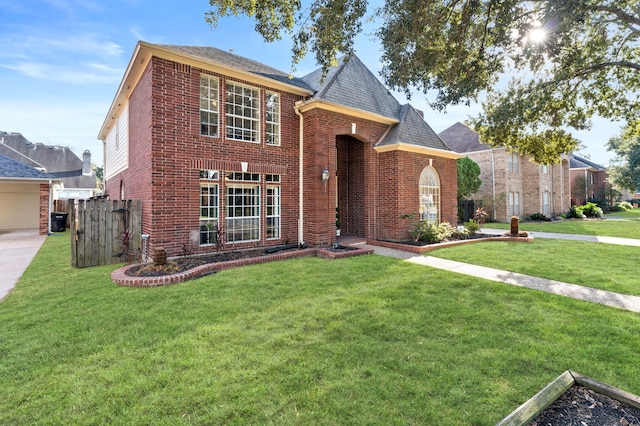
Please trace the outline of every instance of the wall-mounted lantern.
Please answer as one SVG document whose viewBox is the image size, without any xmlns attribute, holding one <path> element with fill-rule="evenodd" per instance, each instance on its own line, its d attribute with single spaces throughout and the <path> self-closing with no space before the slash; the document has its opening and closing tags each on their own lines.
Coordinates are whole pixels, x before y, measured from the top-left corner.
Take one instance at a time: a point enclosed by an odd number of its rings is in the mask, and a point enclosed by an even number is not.
<svg viewBox="0 0 640 426">
<path fill-rule="evenodd" d="M 326 192 L 326 186 L 329 179 L 330 174 L 328 169 L 329 168 L 325 166 L 322 172 L 321 178 Z"/>
</svg>

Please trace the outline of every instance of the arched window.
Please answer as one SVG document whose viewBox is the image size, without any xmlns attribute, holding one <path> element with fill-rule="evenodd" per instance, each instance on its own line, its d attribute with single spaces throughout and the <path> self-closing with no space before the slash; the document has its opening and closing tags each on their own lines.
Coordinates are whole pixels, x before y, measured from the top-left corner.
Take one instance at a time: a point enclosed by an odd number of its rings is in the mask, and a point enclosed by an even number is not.
<svg viewBox="0 0 640 426">
<path fill-rule="evenodd" d="M 436 170 L 431 166 L 427 166 L 423 170 L 420 176 L 419 185 L 419 195 L 420 199 L 419 210 L 421 220 L 425 220 L 430 224 L 438 224 L 440 221 L 440 181 Z"/>
</svg>

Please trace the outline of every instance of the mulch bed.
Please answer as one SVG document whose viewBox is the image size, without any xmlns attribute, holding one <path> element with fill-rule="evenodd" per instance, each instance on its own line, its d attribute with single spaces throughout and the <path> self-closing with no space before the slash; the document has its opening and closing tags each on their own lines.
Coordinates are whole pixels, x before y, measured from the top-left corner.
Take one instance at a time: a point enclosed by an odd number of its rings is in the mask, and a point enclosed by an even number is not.
<svg viewBox="0 0 640 426">
<path fill-rule="evenodd" d="M 201 255 L 182 257 L 168 260 L 166 265 L 144 264 L 131 267 L 125 271 L 125 275 L 133 277 L 157 277 L 176 274 L 187 271 L 202 265 L 211 264 L 236 260 L 263 257 L 274 253 L 268 251 L 264 248 L 224 252 L 205 255 Z M 341 253 L 349 251 L 357 250 L 355 247 L 337 246 L 323 249 L 335 253 Z M 295 248 L 279 249 L 277 253 L 289 252 L 299 250 L 296 246 Z"/>
<path fill-rule="evenodd" d="M 557 399 L 554 403 L 536 417 L 528 426 L 592 426 L 608 425 L 631 426 L 640 426 L 640 408 L 636 408 L 580 385 L 574 385 Z"/>
</svg>

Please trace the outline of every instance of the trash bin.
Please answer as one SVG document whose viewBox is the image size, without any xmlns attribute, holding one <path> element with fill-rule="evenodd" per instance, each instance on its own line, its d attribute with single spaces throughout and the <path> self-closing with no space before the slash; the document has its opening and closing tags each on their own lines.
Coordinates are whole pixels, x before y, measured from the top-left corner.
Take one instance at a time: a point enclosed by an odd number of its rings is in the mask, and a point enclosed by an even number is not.
<svg viewBox="0 0 640 426">
<path fill-rule="evenodd" d="M 51 212 L 51 232 L 64 232 L 66 228 L 66 225 L 68 213 L 62 212 Z"/>
</svg>

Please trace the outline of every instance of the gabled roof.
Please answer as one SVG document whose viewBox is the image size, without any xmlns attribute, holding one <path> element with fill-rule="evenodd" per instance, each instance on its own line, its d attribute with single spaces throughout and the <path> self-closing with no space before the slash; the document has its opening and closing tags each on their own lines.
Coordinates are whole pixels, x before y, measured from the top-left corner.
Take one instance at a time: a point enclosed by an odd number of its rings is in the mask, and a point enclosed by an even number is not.
<svg viewBox="0 0 640 426">
<path fill-rule="evenodd" d="M 10 179 L 44 181 L 53 180 L 56 179 L 52 176 L 4 155 L 0 155 L 0 179 Z"/>
<path fill-rule="evenodd" d="M 227 51 L 207 46 L 192 46 L 170 45 L 156 45 L 159 47 L 182 53 L 194 57 L 196 57 L 211 63 L 221 65 L 278 81 L 286 84 L 293 85 L 308 90 L 310 89 L 302 79 L 294 77 L 289 74 L 254 60 L 243 57 Z"/>
<path fill-rule="evenodd" d="M 405 104 L 400 109 L 399 123 L 394 125 L 390 130 L 376 146 L 384 146 L 396 144 L 405 144 L 419 146 L 432 149 L 447 151 L 452 151 L 433 130 L 417 111 L 409 104 Z"/>
<path fill-rule="evenodd" d="M 322 69 L 316 70 L 301 79 L 315 91 L 313 99 L 321 100 L 340 105 L 376 114 L 385 117 L 399 119 L 400 104 L 388 90 L 362 62 L 357 56 L 353 55 L 349 58 L 344 57 L 340 59 L 337 66 L 331 68 L 322 81 Z"/>
<path fill-rule="evenodd" d="M 570 157 L 570 169 L 590 169 L 596 171 L 606 171 L 606 168 L 591 161 L 585 158 L 579 156 L 573 153 Z"/>
<path fill-rule="evenodd" d="M 466 153 L 478 151 L 483 151 L 493 149 L 488 145 L 480 142 L 479 134 L 467 126 L 459 122 L 437 134 L 453 151 L 460 153 Z"/>
<path fill-rule="evenodd" d="M 89 175 L 83 175 L 82 170 L 82 160 L 67 147 L 47 145 L 40 143 L 33 143 L 26 139 L 22 134 L 13 132 L 0 132 L 0 149 L 3 145 L 9 148 L 1 152 L 5 155 L 20 162 L 33 167 L 44 168 L 49 177 L 59 178 L 67 189 L 74 188 L 92 188 L 96 187 L 96 180 L 94 171 Z M 9 153 L 13 150 L 13 154 Z"/>
</svg>

